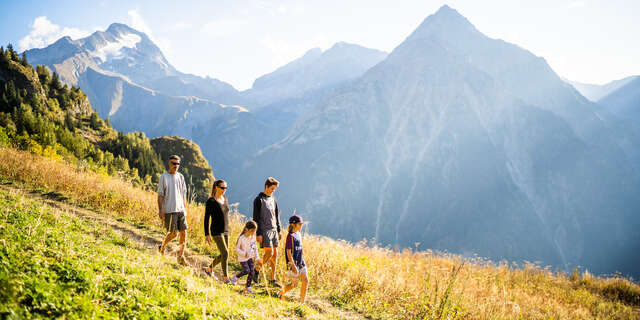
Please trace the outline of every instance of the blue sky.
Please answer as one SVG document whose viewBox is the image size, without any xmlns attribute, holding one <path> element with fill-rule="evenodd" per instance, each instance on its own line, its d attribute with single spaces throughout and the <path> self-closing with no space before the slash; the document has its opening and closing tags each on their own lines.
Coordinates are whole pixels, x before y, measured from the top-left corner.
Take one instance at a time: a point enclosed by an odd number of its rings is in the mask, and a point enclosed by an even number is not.
<svg viewBox="0 0 640 320">
<path fill-rule="evenodd" d="M 417 0 L 380 1 L 376 0 L 270 1 L 265 0 L 229 1 L 187 1 L 179 4 L 175 1 L 56 1 L 2 0 L 0 4 L 0 44 L 12 43 L 19 49 L 45 46 L 65 34 L 77 39 L 97 30 L 105 30 L 112 22 L 122 22 L 147 33 L 163 51 L 168 60 L 180 71 L 217 78 L 230 83 L 239 89 L 249 88 L 254 79 L 300 56 L 313 47 L 328 48 L 337 41 L 345 41 L 389 52 L 401 42 L 429 15 L 445 3 L 457 10 L 486 35 L 512 42 L 545 58 L 559 75 L 572 80 L 590 83 L 602 83 L 640 73 L 640 6 L 640 0 L 571 0 L 505 1 L 491 0 L 479 1 L 463 0 L 439 1 Z"/>
</svg>

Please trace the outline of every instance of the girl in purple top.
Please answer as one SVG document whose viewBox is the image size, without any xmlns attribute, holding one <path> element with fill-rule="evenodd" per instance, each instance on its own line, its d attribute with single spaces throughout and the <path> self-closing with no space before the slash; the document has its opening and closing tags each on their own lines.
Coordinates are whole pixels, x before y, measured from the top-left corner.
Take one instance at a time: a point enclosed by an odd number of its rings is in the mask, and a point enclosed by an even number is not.
<svg viewBox="0 0 640 320">
<path fill-rule="evenodd" d="M 304 304 L 308 282 L 306 263 L 303 258 L 302 239 L 300 232 L 303 224 L 302 218 L 297 215 L 293 215 L 289 220 L 288 234 L 286 238 L 285 256 L 287 264 L 287 273 L 289 276 L 291 281 L 280 291 L 278 295 L 280 299 L 284 299 L 284 295 L 296 286 L 299 278 L 302 282 L 300 292 L 300 302 Z"/>
</svg>

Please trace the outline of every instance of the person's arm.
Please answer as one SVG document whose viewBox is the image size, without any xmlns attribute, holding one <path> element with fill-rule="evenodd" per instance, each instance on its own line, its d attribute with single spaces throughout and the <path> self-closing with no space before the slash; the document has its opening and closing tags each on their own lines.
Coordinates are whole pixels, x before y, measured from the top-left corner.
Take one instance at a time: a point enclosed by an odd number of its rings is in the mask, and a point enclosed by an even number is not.
<svg viewBox="0 0 640 320">
<path fill-rule="evenodd" d="M 164 218 L 164 214 L 162 212 L 162 207 L 164 199 L 164 197 L 159 195 L 158 195 L 157 199 L 158 209 L 158 215 L 160 219 L 162 219 Z"/>
<path fill-rule="evenodd" d="M 182 176 L 181 183 L 181 189 L 183 197 L 183 201 L 185 210 L 185 216 L 187 213 L 187 189 L 186 184 L 184 180 L 184 176 L 180 175 Z"/>
<path fill-rule="evenodd" d="M 255 243 L 255 244 L 251 246 L 253 252 L 256 260 L 256 262 L 260 263 L 261 262 L 261 258 L 260 258 L 257 246 L 257 243 Z"/>
<path fill-rule="evenodd" d="M 164 187 L 164 180 L 162 174 L 158 182 L 158 187 L 157 191 L 158 195 L 157 199 L 158 209 L 158 215 L 161 220 L 165 217 L 162 213 L 162 207 L 163 205 L 165 192 Z"/>
<path fill-rule="evenodd" d="M 256 236 L 257 242 L 261 242 L 262 240 L 262 232 L 260 219 L 261 209 L 261 201 L 259 196 L 254 199 L 253 206 L 253 220 L 256 222 L 257 226 Z"/>
<path fill-rule="evenodd" d="M 285 248 L 285 252 L 286 256 L 285 258 L 288 262 L 288 267 L 297 274 L 298 270 L 297 267 L 293 259 L 292 251 L 293 247 L 293 240 L 290 233 L 287 236 Z"/>
<path fill-rule="evenodd" d="M 211 244 L 210 227 L 210 222 L 212 213 L 211 212 L 211 202 L 209 201 L 208 200 L 205 206 L 204 227 L 205 239 L 208 244 Z"/>
<path fill-rule="evenodd" d="M 281 229 L 280 216 L 280 212 L 278 206 L 277 199 L 274 198 L 275 206 L 275 213 L 277 229 L 278 234 L 278 238 L 281 239 Z"/>
<path fill-rule="evenodd" d="M 241 235 L 238 239 L 236 246 L 236 252 L 238 253 L 238 257 L 242 257 L 246 256 L 246 250 L 244 250 L 244 237 Z"/>
</svg>

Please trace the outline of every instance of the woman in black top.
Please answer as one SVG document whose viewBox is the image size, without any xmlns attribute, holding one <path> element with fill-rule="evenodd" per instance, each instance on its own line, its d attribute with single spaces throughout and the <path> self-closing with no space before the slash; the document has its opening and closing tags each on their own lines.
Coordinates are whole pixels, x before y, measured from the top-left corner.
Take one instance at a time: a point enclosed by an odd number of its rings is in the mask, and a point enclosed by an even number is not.
<svg viewBox="0 0 640 320">
<path fill-rule="evenodd" d="M 227 183 L 223 180 L 216 180 L 213 185 L 211 196 L 206 203 L 204 221 L 204 229 L 206 242 L 211 246 L 212 237 L 218 248 L 220 255 L 215 258 L 209 267 L 205 268 L 205 273 L 215 278 L 213 273 L 213 269 L 217 264 L 221 263 L 225 283 L 230 283 L 227 269 L 228 267 L 229 228 L 228 223 L 229 210 L 228 200 L 225 194 L 227 187 Z"/>
</svg>

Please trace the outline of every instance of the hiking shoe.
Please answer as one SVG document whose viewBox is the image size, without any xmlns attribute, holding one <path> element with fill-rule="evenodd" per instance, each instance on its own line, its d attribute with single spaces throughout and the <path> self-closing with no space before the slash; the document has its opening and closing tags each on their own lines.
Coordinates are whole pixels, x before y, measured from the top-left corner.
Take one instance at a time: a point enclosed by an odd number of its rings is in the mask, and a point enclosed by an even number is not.
<svg viewBox="0 0 640 320">
<path fill-rule="evenodd" d="M 255 269 L 253 277 L 253 282 L 255 283 L 259 283 L 260 281 L 258 280 L 260 280 L 259 276 L 259 272 L 260 271 L 256 270 Z"/>
<path fill-rule="evenodd" d="M 255 293 L 250 287 L 246 287 L 245 291 L 250 294 L 255 294 Z"/>
<path fill-rule="evenodd" d="M 278 284 L 276 280 L 270 280 L 269 283 L 270 286 L 278 288 L 282 288 L 282 287 L 279 283 Z"/>
<path fill-rule="evenodd" d="M 183 255 L 181 255 L 177 257 L 177 263 L 182 265 L 186 265 L 187 264 L 185 259 Z"/>
<path fill-rule="evenodd" d="M 231 285 L 233 284 L 231 280 L 228 280 L 224 281 L 224 284 Z"/>
<path fill-rule="evenodd" d="M 238 278 L 234 275 L 232 279 L 231 278 L 231 282 L 234 284 L 232 285 L 237 285 Z"/>
</svg>

